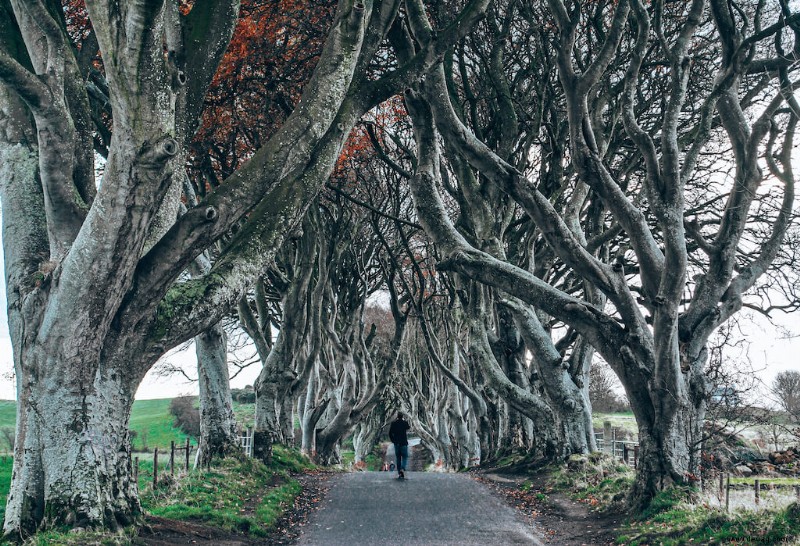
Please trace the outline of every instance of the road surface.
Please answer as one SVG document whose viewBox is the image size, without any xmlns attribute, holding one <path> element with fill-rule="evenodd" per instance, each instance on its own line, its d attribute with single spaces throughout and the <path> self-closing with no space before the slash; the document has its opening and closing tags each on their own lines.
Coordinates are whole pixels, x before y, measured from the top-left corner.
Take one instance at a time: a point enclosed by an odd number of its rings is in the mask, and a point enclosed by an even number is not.
<svg viewBox="0 0 800 546">
<path fill-rule="evenodd" d="M 332 477 L 331 487 L 319 510 L 312 514 L 298 543 L 305 546 L 352 546 L 389 544 L 404 545 L 454 545 L 464 546 L 507 545 L 543 545 L 530 526 L 515 511 L 492 494 L 489 489 L 467 476 L 449 473 L 425 473 L 409 472 L 407 481 L 397 480 L 392 472 L 355 472 Z"/>
</svg>

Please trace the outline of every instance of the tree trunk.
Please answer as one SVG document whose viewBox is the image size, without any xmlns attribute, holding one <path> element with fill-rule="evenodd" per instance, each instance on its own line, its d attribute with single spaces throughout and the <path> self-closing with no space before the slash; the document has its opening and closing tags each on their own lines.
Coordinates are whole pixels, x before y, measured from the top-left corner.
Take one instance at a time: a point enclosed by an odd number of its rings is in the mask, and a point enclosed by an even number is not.
<svg viewBox="0 0 800 546">
<path fill-rule="evenodd" d="M 254 455 L 268 464 L 271 462 L 272 444 L 282 442 L 281 434 L 282 428 L 279 421 L 281 412 L 277 406 L 284 403 L 285 393 L 294 378 L 288 363 L 292 362 L 285 353 L 285 332 L 281 330 L 272 349 L 267 357 L 261 372 L 254 385 L 256 394 L 254 440 Z"/>
<path fill-rule="evenodd" d="M 379 425 L 380 419 L 376 416 L 377 410 L 370 417 L 359 424 L 353 436 L 354 454 L 354 463 L 364 463 L 367 457 L 372 451 L 375 445 L 379 432 Z"/>
<path fill-rule="evenodd" d="M 113 529 L 133 523 L 141 513 L 136 484 L 132 481 L 129 431 L 128 426 L 133 397 L 128 382 L 115 373 L 97 373 L 93 382 L 65 377 L 59 372 L 56 378 L 46 372 L 53 363 L 47 358 L 25 368 L 42 370 L 42 376 L 36 377 L 18 368 L 17 442 L 15 448 L 13 475 L 23 479 L 13 480 L 8 497 L 4 530 L 9 536 L 25 536 L 42 527 L 65 525 L 72 527 L 104 527 Z M 46 354 L 39 346 L 25 355 Z M 81 367 L 67 367 L 77 371 Z"/>
<path fill-rule="evenodd" d="M 639 455 L 636 479 L 630 497 L 632 508 L 639 509 L 646 507 L 659 491 L 676 484 L 692 484 L 699 479 L 699 444 L 695 445 L 692 440 L 699 440 L 697 434 L 702 432 L 703 418 L 695 408 L 685 407 L 668 422 L 658 421 L 652 425 L 639 424 Z"/>
<path fill-rule="evenodd" d="M 706 402 L 706 384 L 702 369 L 707 355 L 703 350 L 697 360 L 681 375 L 683 395 L 679 397 L 669 397 L 669 402 L 662 399 L 667 397 L 653 389 L 653 413 L 640 411 L 643 404 L 632 405 L 639 425 L 639 460 L 636 479 L 630 497 L 631 505 L 635 508 L 646 507 L 659 491 L 676 484 L 693 484 L 699 480 Z"/>
<path fill-rule="evenodd" d="M 214 457 L 224 457 L 229 454 L 240 450 L 238 443 L 238 427 L 233 411 L 227 364 L 227 341 L 223 326 L 219 323 L 195 338 L 198 363 L 200 414 L 200 439 L 196 461 L 201 466 L 207 466 Z"/>
</svg>

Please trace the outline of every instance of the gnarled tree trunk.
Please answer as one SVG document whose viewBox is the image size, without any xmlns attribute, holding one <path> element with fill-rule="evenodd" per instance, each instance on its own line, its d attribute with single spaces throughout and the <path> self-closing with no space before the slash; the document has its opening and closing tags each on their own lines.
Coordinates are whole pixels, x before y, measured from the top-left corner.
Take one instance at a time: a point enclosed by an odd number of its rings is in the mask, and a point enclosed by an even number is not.
<svg viewBox="0 0 800 546">
<path fill-rule="evenodd" d="M 195 465 L 207 466 L 214 457 L 224 457 L 231 453 L 241 451 L 238 439 L 238 427 L 233 410 L 227 362 L 227 337 L 222 325 L 218 323 L 195 338 L 198 363 L 199 398 L 200 404 L 200 437 Z"/>
</svg>

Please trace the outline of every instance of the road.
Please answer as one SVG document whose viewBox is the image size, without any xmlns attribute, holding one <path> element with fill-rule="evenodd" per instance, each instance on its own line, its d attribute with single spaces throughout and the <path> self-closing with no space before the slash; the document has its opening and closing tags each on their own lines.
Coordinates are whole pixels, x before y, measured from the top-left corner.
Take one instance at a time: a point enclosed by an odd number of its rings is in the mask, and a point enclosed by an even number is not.
<svg viewBox="0 0 800 546">
<path fill-rule="evenodd" d="M 489 489 L 467 476 L 449 473 L 425 473 L 409 472 L 407 481 L 396 480 L 392 472 L 358 472 L 344 474 L 332 478 L 331 487 L 319 510 L 312 515 L 298 544 L 309 546 L 354 546 L 387 544 L 410 545 L 454 545 L 464 546 L 507 545 L 542 545 L 529 524 L 525 523 L 515 511 L 493 495 Z"/>
</svg>

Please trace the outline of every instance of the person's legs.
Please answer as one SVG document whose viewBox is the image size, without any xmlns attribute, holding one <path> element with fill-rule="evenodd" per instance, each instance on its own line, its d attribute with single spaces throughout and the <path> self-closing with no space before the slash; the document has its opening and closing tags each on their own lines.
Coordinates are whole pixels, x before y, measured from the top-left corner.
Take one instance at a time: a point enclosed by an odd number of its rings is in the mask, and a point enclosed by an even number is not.
<svg viewBox="0 0 800 546">
<path fill-rule="evenodd" d="M 397 461 L 403 461 L 398 463 L 398 467 L 405 471 L 407 466 L 408 454 L 408 446 L 406 445 L 404 446 L 400 446 L 400 455 Z"/>
<path fill-rule="evenodd" d="M 403 447 L 398 444 L 394 444 L 394 447 L 396 459 L 396 468 L 399 474 L 403 470 L 402 463 L 402 451 Z"/>
</svg>

